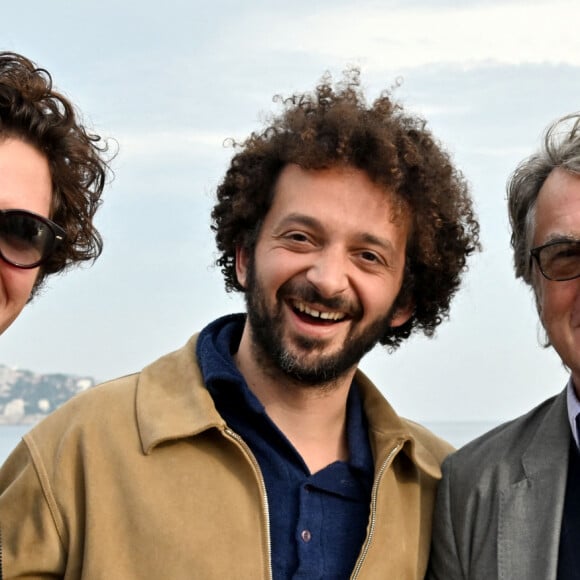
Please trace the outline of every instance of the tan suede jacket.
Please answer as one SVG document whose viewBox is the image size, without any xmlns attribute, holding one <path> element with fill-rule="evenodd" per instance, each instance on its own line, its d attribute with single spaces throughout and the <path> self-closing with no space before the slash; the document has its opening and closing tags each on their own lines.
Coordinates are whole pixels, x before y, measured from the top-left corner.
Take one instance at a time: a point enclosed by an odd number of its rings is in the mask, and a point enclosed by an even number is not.
<svg viewBox="0 0 580 580">
<path fill-rule="evenodd" d="M 268 504 L 261 471 L 246 444 L 224 423 L 203 383 L 195 357 L 195 337 L 182 349 L 163 357 L 139 373 L 104 384 L 75 397 L 29 432 L 0 470 L 0 522 L 3 580 L 18 578 L 104 580 L 271 579 Z M 356 379 L 361 387 L 376 467 L 368 534 L 351 578 L 403 580 L 423 579 L 428 557 L 433 503 L 441 461 L 451 448 L 421 427 L 398 417 L 376 388 L 359 372 Z"/>
</svg>

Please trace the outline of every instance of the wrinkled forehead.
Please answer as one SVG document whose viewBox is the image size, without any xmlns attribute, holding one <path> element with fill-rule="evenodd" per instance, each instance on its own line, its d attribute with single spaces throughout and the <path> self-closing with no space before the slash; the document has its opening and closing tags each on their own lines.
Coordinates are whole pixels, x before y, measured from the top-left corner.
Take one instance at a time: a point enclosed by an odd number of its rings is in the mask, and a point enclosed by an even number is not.
<svg viewBox="0 0 580 580">
<path fill-rule="evenodd" d="M 573 173 L 561 168 L 556 168 L 549 175 L 540 189 L 533 213 L 533 223 L 532 242 L 534 246 L 541 245 L 559 239 L 580 239 L 580 175 Z"/>
</svg>

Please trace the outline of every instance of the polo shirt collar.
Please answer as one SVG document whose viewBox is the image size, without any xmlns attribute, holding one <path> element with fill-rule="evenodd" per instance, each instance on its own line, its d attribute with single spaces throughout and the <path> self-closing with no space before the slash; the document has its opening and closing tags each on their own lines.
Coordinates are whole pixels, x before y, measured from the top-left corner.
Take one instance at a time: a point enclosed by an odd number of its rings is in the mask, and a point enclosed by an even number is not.
<svg viewBox="0 0 580 580">
<path fill-rule="evenodd" d="M 246 315 L 234 314 L 219 319 L 210 324 L 201 332 L 197 345 L 197 354 L 204 381 L 218 408 L 226 406 L 238 415 L 250 413 L 267 416 L 264 407 L 248 386 L 235 364 L 232 356 L 237 350 L 242 333 Z M 349 392 L 347 406 L 347 428 L 349 452 L 349 463 L 352 467 L 372 474 L 373 464 L 368 438 L 367 424 L 360 394 L 355 383 Z"/>
</svg>

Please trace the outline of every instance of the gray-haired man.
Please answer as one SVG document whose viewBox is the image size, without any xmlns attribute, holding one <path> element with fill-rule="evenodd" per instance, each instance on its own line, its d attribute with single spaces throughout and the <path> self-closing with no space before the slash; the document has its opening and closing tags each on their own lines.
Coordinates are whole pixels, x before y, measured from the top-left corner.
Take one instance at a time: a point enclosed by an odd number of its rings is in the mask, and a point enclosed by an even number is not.
<svg viewBox="0 0 580 580">
<path fill-rule="evenodd" d="M 580 458 L 577 421 L 580 412 L 580 113 L 561 118 L 548 129 L 542 149 L 519 165 L 507 185 L 516 277 L 522 278 L 533 290 L 540 319 L 549 341 L 571 373 L 567 386 L 560 394 L 546 401 L 522 417 L 501 426 L 471 443 L 450 457 L 444 465 L 444 476 L 438 491 L 430 566 L 428 578 L 432 580 L 491 580 L 560 580 L 580 578 L 580 495 L 576 491 L 580 485 Z"/>
</svg>

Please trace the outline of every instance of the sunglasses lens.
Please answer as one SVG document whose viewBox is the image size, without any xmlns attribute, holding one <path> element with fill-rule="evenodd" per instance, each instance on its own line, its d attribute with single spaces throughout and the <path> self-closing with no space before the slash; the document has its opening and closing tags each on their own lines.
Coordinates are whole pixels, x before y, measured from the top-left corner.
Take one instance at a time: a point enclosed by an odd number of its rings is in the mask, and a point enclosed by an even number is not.
<svg viewBox="0 0 580 580">
<path fill-rule="evenodd" d="M 0 252 L 5 260 L 16 266 L 27 267 L 33 267 L 41 263 L 53 247 L 55 236 L 49 226 L 36 216 L 22 212 L 15 211 L 0 214 Z"/>
</svg>

